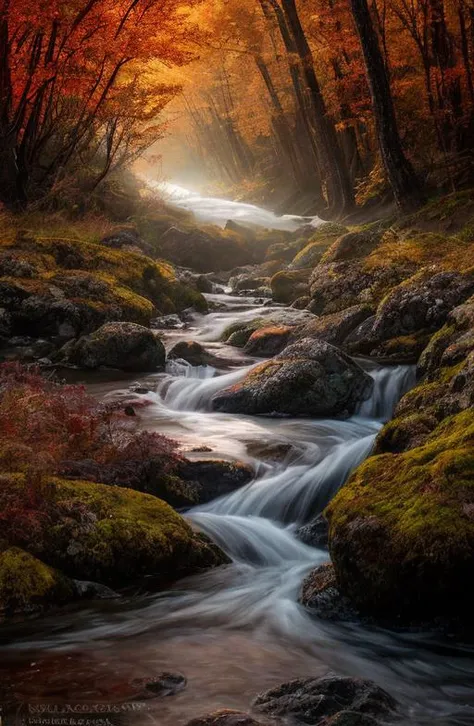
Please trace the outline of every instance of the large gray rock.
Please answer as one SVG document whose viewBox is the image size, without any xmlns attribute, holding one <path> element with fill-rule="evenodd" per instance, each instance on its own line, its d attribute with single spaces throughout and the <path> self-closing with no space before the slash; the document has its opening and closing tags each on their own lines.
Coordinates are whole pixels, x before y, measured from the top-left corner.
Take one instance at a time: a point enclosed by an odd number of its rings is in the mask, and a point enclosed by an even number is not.
<svg viewBox="0 0 474 726">
<path fill-rule="evenodd" d="M 420 376 L 435 377 L 439 368 L 448 367 L 458 364 L 474 350 L 474 296 L 461 305 L 455 308 L 449 313 L 445 326 L 439 330 L 437 334 L 432 337 L 428 345 L 423 352 L 418 362 L 418 372 Z"/>
<path fill-rule="evenodd" d="M 296 340 L 307 337 L 312 337 L 320 339 L 337 346 L 341 346 L 349 335 L 368 318 L 372 315 L 374 309 L 367 305 L 356 305 L 345 309 L 340 312 L 322 316 L 311 321 L 295 329 L 292 334 L 292 338 Z"/>
<path fill-rule="evenodd" d="M 282 684 L 259 695 L 254 702 L 256 709 L 268 714 L 283 717 L 289 717 L 297 722 L 317 726 L 373 726 L 375 718 L 390 716 L 396 708 L 396 702 L 391 696 L 371 681 L 330 674 L 321 678 L 298 679 Z"/>
<path fill-rule="evenodd" d="M 359 367 L 354 361 L 336 348 L 322 341 L 306 338 L 285 348 L 280 354 L 251 370 L 242 381 L 216 394 L 212 402 L 214 410 L 232 413 L 259 414 L 278 414 L 339 417 L 347 417 L 355 411 L 357 404 L 370 396 L 373 386 L 372 378 Z"/>
<path fill-rule="evenodd" d="M 351 306 L 364 304 L 375 305 L 383 298 L 387 291 L 399 284 L 401 281 L 414 274 L 415 266 L 410 263 L 402 264 L 398 266 L 369 268 L 360 260 L 341 261 L 321 263 L 315 267 L 310 279 L 310 289 L 312 301 L 308 309 L 318 315 L 327 315 L 342 311 Z"/>
<path fill-rule="evenodd" d="M 474 274 L 453 272 L 441 272 L 428 277 L 425 273 L 420 279 L 416 278 L 408 281 L 394 289 L 378 308 L 372 331 L 372 335 L 375 340 L 385 340 L 410 334 L 424 329 L 434 331 L 442 327 L 445 322 L 450 311 L 461 304 L 474 293 Z"/>
<path fill-rule="evenodd" d="M 441 328 L 448 318 L 451 311 L 462 304 L 474 291 L 474 273 L 445 272 L 433 273 L 432 269 L 425 270 L 395 287 L 383 300 L 379 305 L 375 316 L 367 319 L 348 335 L 344 342 L 344 349 L 352 355 L 365 355 L 394 362 L 416 363 L 429 342 L 433 332 Z M 435 337 L 433 344 L 427 355 L 435 354 L 442 345 L 442 341 Z M 470 336 L 469 332 L 462 345 L 468 348 Z"/>
<path fill-rule="evenodd" d="M 166 355 L 164 346 L 151 330 L 137 324 L 119 322 L 121 323 L 107 323 L 91 334 L 69 342 L 59 351 L 58 358 L 65 363 L 89 369 L 95 369 L 103 366 L 127 371 L 142 372 L 154 371 L 164 365 Z"/>
</svg>

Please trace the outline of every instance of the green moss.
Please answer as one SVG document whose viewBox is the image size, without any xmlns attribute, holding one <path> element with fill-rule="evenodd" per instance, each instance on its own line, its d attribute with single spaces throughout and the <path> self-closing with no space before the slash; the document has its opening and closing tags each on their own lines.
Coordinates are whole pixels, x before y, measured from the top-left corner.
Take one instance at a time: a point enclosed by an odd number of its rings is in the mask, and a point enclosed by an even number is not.
<svg viewBox="0 0 474 726">
<path fill-rule="evenodd" d="M 43 544 L 45 557 L 63 570 L 85 579 L 97 579 L 104 582 L 126 581 L 147 573 L 168 574 L 174 569 L 184 568 L 186 553 L 192 546 L 193 534 L 188 524 L 168 505 L 153 496 L 130 490 L 80 481 L 55 480 L 51 481 L 51 496 L 56 508 L 64 513 L 48 534 L 44 533 L 45 540 Z M 94 520 L 92 526 L 81 528 L 76 521 L 72 524 L 65 515 L 73 503 L 72 512 L 84 510 L 90 513 L 89 517 Z"/>
<path fill-rule="evenodd" d="M 234 323 L 226 327 L 221 337 L 221 340 L 232 346 L 239 347 L 243 347 L 247 342 L 250 337 L 256 330 L 265 325 L 265 321 L 262 319 L 256 319 L 252 321 L 240 322 Z"/>
<path fill-rule="evenodd" d="M 474 552 L 474 410 L 468 410 L 447 418 L 430 433 L 422 445 L 401 454 L 382 454 L 371 457 L 359 468 L 325 511 L 330 523 L 331 549 L 339 581 L 362 608 L 390 611 L 408 602 L 412 608 L 424 607 L 427 612 L 439 607 L 440 612 L 451 607 L 450 601 L 465 586 L 461 579 L 465 567 L 467 576 Z"/>
<path fill-rule="evenodd" d="M 396 265 L 400 266 L 412 264 L 417 268 L 437 264 L 441 270 L 467 271 L 474 266 L 474 245 L 473 241 L 462 236 L 450 236 L 432 232 L 423 232 L 413 228 L 404 236 L 394 233 L 392 229 L 384 235 L 381 242 L 365 260 L 365 266 L 367 270 Z"/>
<path fill-rule="evenodd" d="M 313 236 L 311 237 L 310 242 L 314 243 L 316 242 L 327 241 L 328 246 L 337 238 L 343 235 L 349 231 L 345 226 L 335 222 L 328 222 L 319 226 Z"/>
<path fill-rule="evenodd" d="M 194 532 L 184 519 L 167 504 L 154 496 L 128 489 L 82 481 L 74 481 L 52 478 L 42 485 L 42 516 L 36 520 L 37 531 L 34 539 L 27 533 L 17 533 L 15 542 L 8 543 L 21 547 L 27 545 L 30 554 L 73 578 L 98 581 L 121 587 L 144 576 L 153 576 L 160 585 L 198 568 L 222 563 L 222 555 L 210 545 L 196 540 Z M 22 475 L 6 475 L 0 481 L 0 500 L 14 496 L 21 497 L 26 483 Z"/>
<path fill-rule="evenodd" d="M 271 286 L 273 297 L 276 302 L 286 303 L 290 303 L 308 292 L 308 286 L 311 270 L 305 269 L 306 270 L 286 271 L 282 271 L 275 274 L 271 279 Z"/>
<path fill-rule="evenodd" d="M 240 329 L 235 331 L 227 338 L 226 343 L 231 346 L 241 348 L 245 346 L 256 329 L 253 325 Z"/>
<path fill-rule="evenodd" d="M 321 259 L 328 245 L 317 242 L 312 242 L 312 241 L 300 251 L 291 262 L 291 267 L 294 269 L 302 269 L 315 266 Z"/>
<path fill-rule="evenodd" d="M 384 453 L 400 453 L 409 449 L 416 445 L 418 439 L 426 438 L 433 430 L 436 426 L 438 422 L 436 418 L 428 412 L 422 411 L 415 411 L 415 412 L 404 416 L 396 417 L 384 426 L 382 430 L 377 437 L 374 452 L 375 454 Z"/>
<path fill-rule="evenodd" d="M 32 555 L 16 547 L 11 547 L 0 553 L 0 611 L 9 614 L 19 611 L 30 611 L 61 603 L 73 598 L 75 593 L 73 583 L 56 570 L 48 566 Z"/>
<path fill-rule="evenodd" d="M 0 280 L 18 290 L 19 300 L 32 294 L 52 299 L 61 290 L 65 297 L 80 307 L 84 314 L 84 323 L 78 332 L 83 333 L 106 322 L 119 319 L 148 325 L 155 314 L 173 313 L 191 306 L 202 312 L 207 310 L 206 300 L 200 293 L 177 280 L 172 266 L 163 261 L 156 261 L 138 253 L 115 249 L 83 240 L 33 236 L 23 234 L 10 237 L 3 245 L 10 259 L 34 265 L 35 271 L 34 277 L 21 278 L 4 276 Z"/>
</svg>

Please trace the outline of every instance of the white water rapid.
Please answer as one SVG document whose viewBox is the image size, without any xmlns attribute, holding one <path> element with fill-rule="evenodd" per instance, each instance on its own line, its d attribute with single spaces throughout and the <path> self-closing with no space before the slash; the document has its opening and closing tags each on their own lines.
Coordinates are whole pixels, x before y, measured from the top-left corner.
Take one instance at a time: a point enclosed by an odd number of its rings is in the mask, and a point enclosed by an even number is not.
<svg viewBox="0 0 474 726">
<path fill-rule="evenodd" d="M 231 557 L 231 564 L 177 583 L 170 591 L 146 596 L 130 593 L 131 598 L 91 603 L 90 607 L 19 625 L 0 632 L 7 643 L 1 652 L 0 673 L 13 673 L 16 691 L 75 700 L 79 686 L 90 697 L 119 690 L 122 682 L 167 671 L 182 671 L 188 678 L 188 688 L 175 697 L 150 702 L 150 712 L 133 723 L 153 722 L 159 726 L 182 726 L 191 718 L 224 707 L 247 710 L 255 693 L 292 678 L 325 674 L 330 668 L 340 673 L 373 679 L 400 700 L 404 725 L 466 726 L 474 723 L 474 671 L 472 650 L 440 637 L 407 632 L 395 633 L 354 623 L 339 624 L 316 619 L 297 603 L 303 577 L 314 567 L 328 560 L 328 552 L 305 545 L 295 537 L 297 527 L 321 512 L 347 478 L 352 469 L 368 456 L 383 422 L 389 419 L 399 398 L 414 382 L 414 370 L 407 366 L 384 368 L 362 362 L 374 379 L 374 395 L 347 421 L 233 415 L 211 412 L 211 398 L 216 392 L 240 379 L 254 362 L 217 342 L 228 324 L 273 313 L 274 308 L 260 307 L 251 299 L 212 295 L 210 299 L 221 307 L 207 316 L 195 315 L 189 328 L 167 334 L 169 346 L 179 338 L 203 342 L 210 351 L 228 359 L 230 369 L 223 373 L 210 368 L 193 368 L 181 362 L 169 363 L 166 373 L 146 378 L 151 392 L 133 395 L 150 405 L 140 409 L 143 426 L 178 439 L 186 452 L 205 449 L 209 452 L 189 455 L 241 459 L 254 465 L 254 480 L 235 492 L 187 512 L 189 520 L 209 535 Z M 111 383 L 89 385 L 96 395 L 131 397 L 128 387 L 111 392 Z M 280 451 L 276 461 L 264 451 Z M 203 210 L 210 200 L 197 200 Z"/>
</svg>

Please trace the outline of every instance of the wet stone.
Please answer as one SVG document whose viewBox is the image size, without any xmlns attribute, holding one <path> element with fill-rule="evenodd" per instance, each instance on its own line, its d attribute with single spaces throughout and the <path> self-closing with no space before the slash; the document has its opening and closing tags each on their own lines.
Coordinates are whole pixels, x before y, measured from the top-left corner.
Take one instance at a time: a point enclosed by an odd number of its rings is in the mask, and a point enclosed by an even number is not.
<svg viewBox="0 0 474 726">
<path fill-rule="evenodd" d="M 177 694 L 185 688 L 187 684 L 187 680 L 185 676 L 181 674 L 163 672 L 156 677 L 136 679 L 133 681 L 132 685 L 137 688 L 138 697 L 144 699 L 148 699 L 160 697 L 164 697 Z"/>
</svg>

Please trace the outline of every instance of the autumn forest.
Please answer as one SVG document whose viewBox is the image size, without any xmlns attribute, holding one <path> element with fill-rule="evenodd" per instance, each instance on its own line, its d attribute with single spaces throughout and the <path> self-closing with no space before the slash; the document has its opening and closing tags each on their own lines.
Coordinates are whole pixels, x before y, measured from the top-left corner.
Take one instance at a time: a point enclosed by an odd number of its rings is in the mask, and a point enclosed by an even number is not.
<svg viewBox="0 0 474 726">
<path fill-rule="evenodd" d="M 189 164 L 205 168 L 209 177 L 242 189 L 265 183 L 269 190 L 285 185 L 287 194 L 310 193 L 317 210 L 327 209 L 332 218 L 390 193 L 406 209 L 420 202 L 426 189 L 456 190 L 471 180 L 474 106 L 474 9 L 467 0 L 256 0 L 189 2 L 178 0 L 75 0 L 35 4 L 28 0 L 3 0 L 0 18 L 0 141 L 2 202 L 12 208 L 64 193 L 73 180 L 85 190 L 96 189 L 111 171 L 129 165 L 170 132 L 187 151 Z"/>
</svg>

